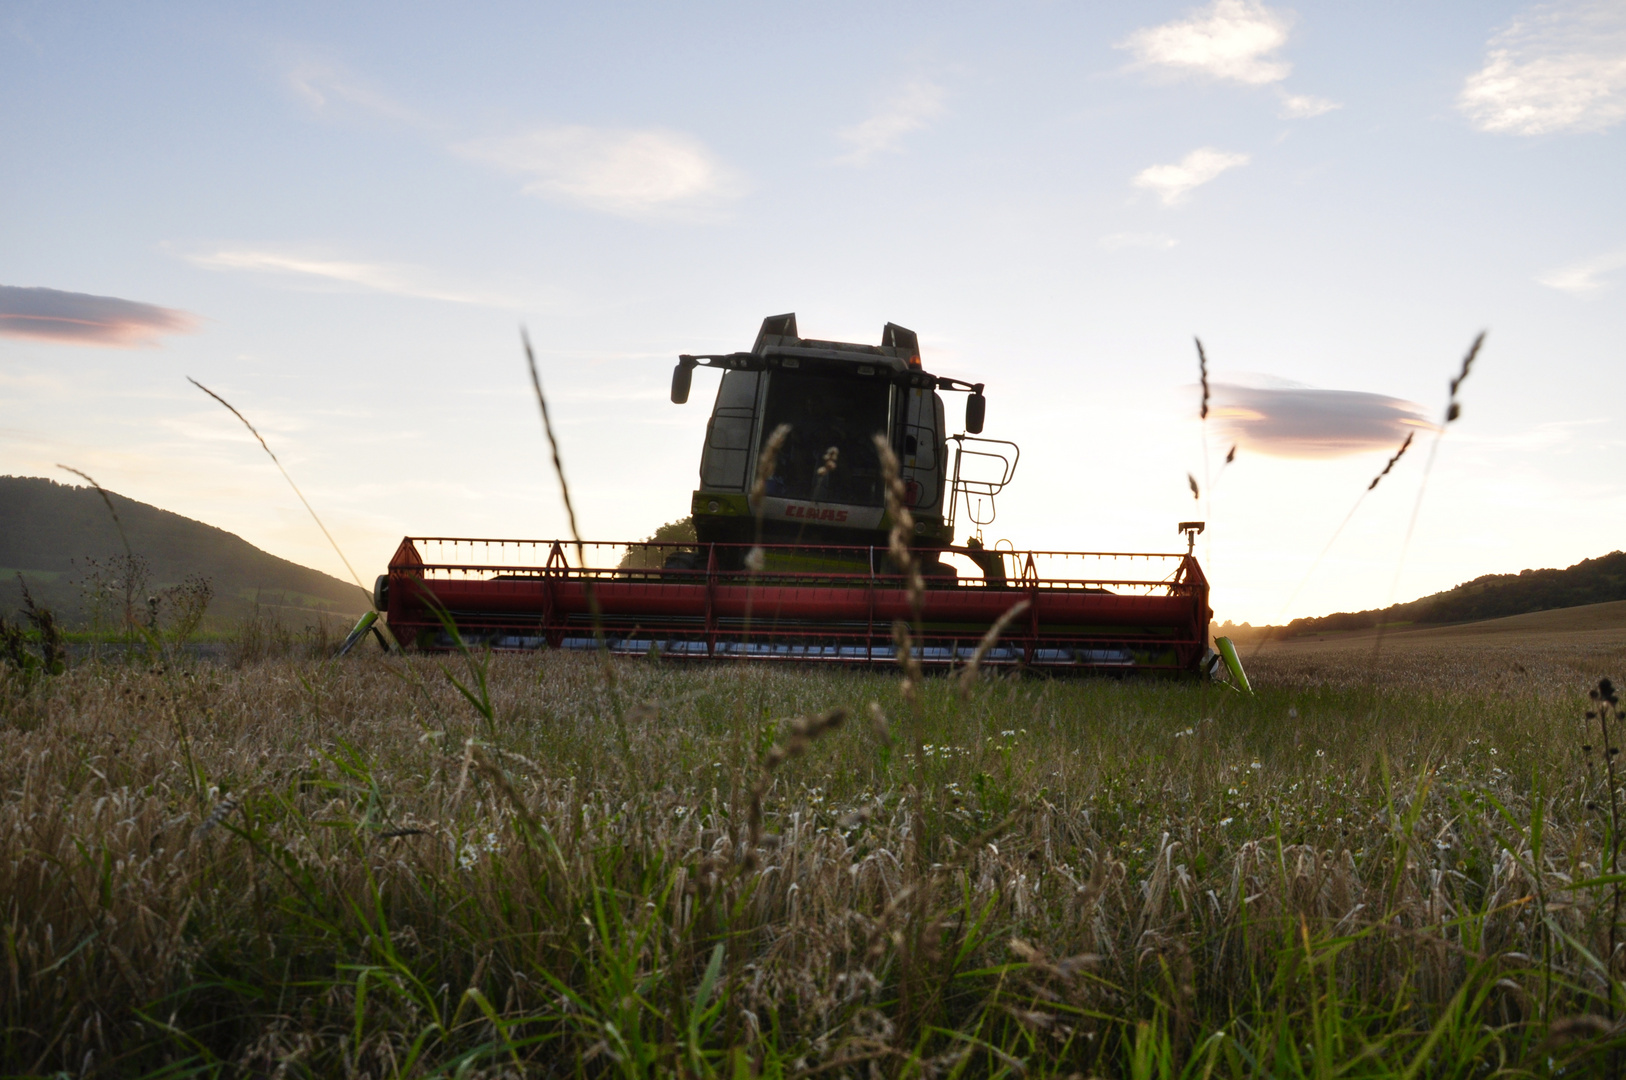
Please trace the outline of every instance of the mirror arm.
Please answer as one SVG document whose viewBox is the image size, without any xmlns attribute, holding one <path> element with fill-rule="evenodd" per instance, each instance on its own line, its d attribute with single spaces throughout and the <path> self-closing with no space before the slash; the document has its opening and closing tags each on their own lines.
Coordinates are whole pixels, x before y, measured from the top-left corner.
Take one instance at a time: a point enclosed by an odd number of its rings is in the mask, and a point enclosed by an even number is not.
<svg viewBox="0 0 1626 1080">
<path fill-rule="evenodd" d="M 726 368 L 743 366 L 739 361 L 752 359 L 752 354 L 746 353 L 736 353 L 732 354 L 702 354 L 698 355 L 680 354 L 679 363 L 692 369 L 699 366 L 718 367 Z"/>
</svg>

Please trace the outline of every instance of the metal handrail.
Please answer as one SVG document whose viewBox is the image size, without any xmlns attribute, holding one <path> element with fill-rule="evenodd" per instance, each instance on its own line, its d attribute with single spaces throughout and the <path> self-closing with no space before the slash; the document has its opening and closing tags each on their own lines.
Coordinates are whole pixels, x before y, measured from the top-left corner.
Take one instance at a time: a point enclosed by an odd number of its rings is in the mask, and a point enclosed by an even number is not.
<svg viewBox="0 0 1626 1080">
<path fill-rule="evenodd" d="M 712 545 L 694 541 L 619 541 L 583 540 L 583 548 L 611 548 L 644 547 L 691 550 L 707 546 L 729 549 L 746 549 L 760 547 L 767 551 L 779 550 L 805 552 L 856 552 L 869 550 L 869 545 L 818 544 L 786 544 L 716 543 Z M 1170 552 L 1081 551 L 1057 549 L 1036 549 L 1004 550 L 997 552 L 1002 555 L 1119 558 L 1184 560 L 1188 552 Z M 571 554 L 575 546 L 574 540 L 496 539 L 460 537 L 406 537 L 415 544 L 445 543 L 524 546 L 550 549 L 556 544 Z M 954 546 L 946 546 L 937 550 L 957 554 L 966 554 L 976 549 Z M 981 549 L 986 553 L 995 549 Z"/>
<path fill-rule="evenodd" d="M 956 522 L 959 500 L 964 497 L 968 516 L 979 528 L 992 523 L 996 516 L 994 501 L 996 495 L 1013 480 L 1020 456 L 1020 446 L 1007 440 L 984 439 L 964 434 L 948 436 L 957 442 L 953 470 L 950 482 L 949 504 L 945 519 L 947 527 L 952 531 Z M 1003 467 L 1000 480 L 968 480 L 961 476 L 962 459 L 968 456 L 986 458 L 1001 462 Z M 990 513 L 986 519 L 977 518 L 972 510 L 970 501 L 973 496 L 988 499 Z M 965 448 L 967 442 L 1011 447 L 1012 457 L 995 452 Z"/>
</svg>

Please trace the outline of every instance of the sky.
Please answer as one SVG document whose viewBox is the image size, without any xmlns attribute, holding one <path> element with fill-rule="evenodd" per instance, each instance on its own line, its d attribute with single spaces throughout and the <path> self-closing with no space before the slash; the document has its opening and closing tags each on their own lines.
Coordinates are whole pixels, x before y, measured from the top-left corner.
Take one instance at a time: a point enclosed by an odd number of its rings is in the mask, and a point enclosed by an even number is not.
<svg viewBox="0 0 1626 1080">
<path fill-rule="evenodd" d="M 520 345 L 521 326 L 534 342 L 579 520 L 588 539 L 637 539 L 687 512 L 716 374 L 700 371 L 687 406 L 667 401 L 675 355 L 748 349 L 763 317 L 794 310 L 804 336 L 875 343 L 888 320 L 917 330 L 928 371 L 988 384 L 987 436 L 1020 443 L 1020 466 L 983 538 L 1029 549 L 1179 551 L 1178 520 L 1208 521 L 1198 545 L 1219 620 L 1265 622 L 1404 601 L 1485 574 L 1568 564 L 1620 548 L 1626 522 L 1626 3 L 1178 3 L 480 4 L 91 4 L 0 0 L 0 473 L 77 482 L 68 465 L 117 492 L 227 529 L 278 555 L 346 577 L 345 566 L 250 434 L 188 377 L 219 393 L 253 422 L 368 583 L 404 535 L 552 538 L 568 532 Z M 1450 384 L 1480 331 L 1488 333 L 1445 426 Z M 1210 409 L 1203 420 L 1197 338 L 1206 356 Z M 1373 491 L 1367 488 L 1409 434 L 1414 442 Z"/>
</svg>

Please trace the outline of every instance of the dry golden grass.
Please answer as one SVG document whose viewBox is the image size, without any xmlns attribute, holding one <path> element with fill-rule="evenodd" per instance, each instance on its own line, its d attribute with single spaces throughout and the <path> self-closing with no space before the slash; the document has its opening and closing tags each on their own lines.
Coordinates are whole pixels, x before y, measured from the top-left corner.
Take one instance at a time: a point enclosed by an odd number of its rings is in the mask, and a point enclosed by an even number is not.
<svg viewBox="0 0 1626 1080">
<path fill-rule="evenodd" d="M 1279 685 L 1380 686 L 1420 690 L 1478 690 L 1507 694 L 1561 694 L 1576 687 L 1594 685 L 1599 678 L 1626 672 L 1626 601 L 1547 611 L 1467 624 L 1388 630 L 1378 650 L 1375 631 L 1311 635 L 1246 647 L 1249 672 Z"/>
<path fill-rule="evenodd" d="M 1194 683 L 983 679 L 963 701 L 957 680 L 928 678 L 914 687 L 915 715 L 890 674 L 616 664 L 621 720 L 591 657 L 496 657 L 480 692 L 477 659 L 264 660 L 236 668 L 83 666 L 25 697 L 8 691 L 0 731 L 0 896 L 5 899 L 2 1072 L 250 1076 L 609 1075 L 1287 1075 L 1487 1074 L 1497 1064 L 1596 1063 L 1612 1044 L 1620 964 L 1610 954 L 1616 897 L 1597 877 L 1612 863 L 1608 788 L 1585 695 L 1591 669 L 1620 653 L 1556 653 L 1501 682 L 1441 663 L 1407 664 L 1394 637 L 1379 688 L 1312 677 L 1294 664 L 1346 662 L 1306 650 L 1261 656 L 1257 699 Z M 872 722 L 834 725 L 833 708 Z M 474 690 L 472 707 L 444 673 Z"/>
</svg>

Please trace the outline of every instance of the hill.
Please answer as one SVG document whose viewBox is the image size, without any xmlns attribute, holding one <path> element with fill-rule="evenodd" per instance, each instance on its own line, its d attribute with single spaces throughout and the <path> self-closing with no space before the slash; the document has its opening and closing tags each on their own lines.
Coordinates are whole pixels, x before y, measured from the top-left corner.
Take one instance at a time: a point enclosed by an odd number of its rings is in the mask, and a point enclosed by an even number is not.
<svg viewBox="0 0 1626 1080">
<path fill-rule="evenodd" d="M 322 615 L 351 619 L 367 608 L 367 600 L 354 584 L 277 557 L 224 530 L 109 492 L 132 553 L 145 562 L 149 577 L 137 602 L 198 574 L 209 579 L 215 591 L 207 622 L 218 627 L 242 619 L 258 606 L 295 624 Z M 21 571 L 36 601 L 52 608 L 68 626 L 84 626 L 93 614 L 85 593 L 100 566 L 103 579 L 124 554 L 124 544 L 103 500 L 94 488 L 60 484 L 44 478 L 0 476 L 0 613 L 10 616 L 21 603 L 16 574 Z"/>
<path fill-rule="evenodd" d="M 1485 575 L 1444 591 L 1391 607 L 1292 620 L 1286 627 L 1237 627 L 1233 636 L 1245 637 L 1263 635 L 1288 638 L 1311 634 L 1360 632 L 1384 625 L 1392 628 L 1434 626 L 1473 622 L 1626 600 L 1626 553 L 1618 551 L 1561 569 L 1527 569 L 1515 574 Z M 1229 623 L 1220 632 L 1228 632 Z"/>
<path fill-rule="evenodd" d="M 1384 629 L 1384 648 L 1404 649 L 1416 646 L 1444 644 L 1459 645 L 1489 644 L 1501 639 L 1522 644 L 1563 639 L 1574 641 L 1591 640 L 1600 636 L 1626 644 L 1626 600 L 1544 610 L 1465 623 L 1388 625 Z M 1296 647 L 1331 646 L 1370 650 L 1379 632 L 1377 627 L 1321 636 L 1305 633 L 1279 639 Z"/>
</svg>

